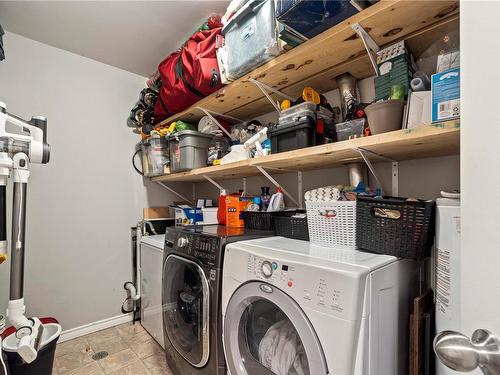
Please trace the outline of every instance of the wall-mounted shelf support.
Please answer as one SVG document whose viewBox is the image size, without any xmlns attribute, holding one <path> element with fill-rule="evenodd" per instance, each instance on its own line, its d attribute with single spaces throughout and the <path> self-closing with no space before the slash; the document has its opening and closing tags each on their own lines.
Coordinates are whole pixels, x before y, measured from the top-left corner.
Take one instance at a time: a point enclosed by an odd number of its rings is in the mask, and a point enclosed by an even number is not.
<svg viewBox="0 0 500 375">
<path fill-rule="evenodd" d="M 385 191 L 372 163 L 371 162 L 368 157 L 369 154 L 385 161 L 391 162 L 391 177 L 392 181 L 391 188 L 391 195 L 397 197 L 399 193 L 399 162 L 376 153 L 362 148 L 355 148 L 354 150 L 358 152 L 361 156 L 368 167 L 371 173 L 374 177 L 378 185 L 382 190 L 383 193 Z"/>
<path fill-rule="evenodd" d="M 193 200 L 187 198 L 183 195 L 179 193 L 174 189 L 167 185 L 163 182 L 159 181 L 157 181 L 157 183 L 184 201 L 188 202 L 191 204 L 193 204 Z M 195 185 L 194 183 L 193 186 Z"/>
<path fill-rule="evenodd" d="M 361 39 L 363 43 L 371 62 L 373 68 L 375 72 L 376 76 L 379 76 L 379 72 L 375 57 L 373 56 L 373 52 L 377 52 L 380 51 L 380 47 L 377 44 L 366 31 L 359 23 L 352 24 L 352 28 L 357 34 Z"/>
<path fill-rule="evenodd" d="M 214 180 L 208 176 L 204 174 L 202 176 L 213 185 L 219 189 L 220 191 L 225 190 L 221 185 Z"/>
<path fill-rule="evenodd" d="M 257 80 L 250 77 L 249 81 L 256 85 L 259 88 L 269 101 L 275 108 L 279 115 L 281 113 L 281 109 L 278 103 L 273 100 L 269 93 L 270 92 L 292 101 L 295 101 L 295 98 L 292 97 L 281 92 L 280 91 Z"/>
<path fill-rule="evenodd" d="M 243 120 L 230 116 L 226 115 L 206 109 L 201 107 L 197 107 L 197 110 L 198 109 L 207 115 L 220 129 L 222 131 L 231 139 L 232 139 L 231 135 L 219 122 L 214 116 L 214 115 L 227 118 L 234 121 L 239 122 L 244 122 Z"/>
<path fill-rule="evenodd" d="M 270 182 L 278 188 L 280 188 L 283 193 L 297 206 L 299 207 L 300 205 L 298 201 L 277 181 L 262 167 L 260 166 L 255 166 Z M 299 192 L 299 196 L 303 193 Z"/>
</svg>

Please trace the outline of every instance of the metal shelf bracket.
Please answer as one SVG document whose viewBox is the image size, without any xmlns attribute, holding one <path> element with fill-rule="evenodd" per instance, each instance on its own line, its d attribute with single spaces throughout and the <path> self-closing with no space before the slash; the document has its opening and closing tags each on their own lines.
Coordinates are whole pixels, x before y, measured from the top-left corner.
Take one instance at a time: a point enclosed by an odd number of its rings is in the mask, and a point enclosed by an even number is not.
<svg viewBox="0 0 500 375">
<path fill-rule="evenodd" d="M 298 202 L 285 188 L 268 173 L 263 167 L 259 166 L 255 166 L 275 187 L 280 188 L 283 193 L 298 207 L 302 207 L 301 203 Z M 301 200 L 301 196 L 303 192 L 299 191 L 299 200 Z M 300 179 L 300 183 L 302 181 L 301 177 Z"/>
<path fill-rule="evenodd" d="M 193 204 L 193 200 L 189 199 L 183 195 L 179 193 L 174 189 L 163 182 L 159 181 L 156 182 L 170 192 L 178 197 L 184 201 L 188 202 L 191 204 Z M 193 191 L 194 193 L 194 188 Z M 194 184 L 193 185 L 194 187 Z"/>
<path fill-rule="evenodd" d="M 383 193 L 385 191 L 372 163 L 371 162 L 368 157 L 368 155 L 371 155 L 388 162 L 391 162 L 391 195 L 397 197 L 399 194 L 399 162 L 397 161 L 378 154 L 372 151 L 361 148 L 354 148 L 353 150 L 358 152 L 361 156 L 368 167 L 371 173 L 374 177 L 378 185 L 382 189 Z"/>
<path fill-rule="evenodd" d="M 352 28 L 357 34 L 361 39 L 370 59 L 370 61 L 375 72 L 376 76 L 379 76 L 379 72 L 375 57 L 373 56 L 373 52 L 377 52 L 380 51 L 380 47 L 377 44 L 366 31 L 359 23 L 352 24 Z"/>
<path fill-rule="evenodd" d="M 279 105 L 279 103 L 275 102 L 270 95 L 269 92 L 280 96 L 286 99 L 293 101 L 296 99 L 292 97 L 281 92 L 280 91 L 257 80 L 250 77 L 249 81 L 254 84 L 259 88 L 269 101 L 274 107 L 278 113 L 279 114 L 281 113 L 281 109 Z"/>
<path fill-rule="evenodd" d="M 230 116 L 220 113 L 213 111 L 200 107 L 196 107 L 196 108 L 204 113 L 219 127 L 221 131 L 222 131 L 231 139 L 232 139 L 231 135 L 219 122 L 213 115 L 227 118 L 236 122 L 244 122 L 243 120 Z"/>
<path fill-rule="evenodd" d="M 204 178 L 221 191 L 226 189 L 223 187 L 218 183 L 214 180 L 208 176 L 204 174 L 201 176 Z"/>
</svg>

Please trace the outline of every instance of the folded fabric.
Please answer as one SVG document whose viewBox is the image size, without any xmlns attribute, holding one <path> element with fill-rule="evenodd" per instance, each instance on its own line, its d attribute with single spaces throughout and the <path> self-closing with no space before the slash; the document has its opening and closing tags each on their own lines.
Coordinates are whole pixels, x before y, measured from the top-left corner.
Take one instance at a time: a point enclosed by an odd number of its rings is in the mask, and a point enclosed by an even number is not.
<svg viewBox="0 0 500 375">
<path fill-rule="evenodd" d="M 341 196 L 341 188 L 334 186 L 327 186 L 316 189 L 312 190 L 306 192 L 304 197 L 306 202 L 327 202 L 338 201 Z"/>
<path fill-rule="evenodd" d="M 276 323 L 270 327 L 259 344 L 259 362 L 277 375 L 289 375 L 293 374 L 300 375 L 305 375 L 304 364 L 307 365 L 305 351 L 298 335 L 292 323 L 288 320 L 283 320 Z"/>
</svg>

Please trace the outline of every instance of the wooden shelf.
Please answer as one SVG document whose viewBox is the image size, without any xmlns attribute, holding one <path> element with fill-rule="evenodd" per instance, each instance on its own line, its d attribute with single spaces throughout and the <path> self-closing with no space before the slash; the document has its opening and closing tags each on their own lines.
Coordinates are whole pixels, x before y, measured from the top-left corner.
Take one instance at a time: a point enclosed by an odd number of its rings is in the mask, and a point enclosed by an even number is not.
<svg viewBox="0 0 500 375">
<path fill-rule="evenodd" d="M 361 40 L 350 27 L 354 23 L 359 23 L 381 47 L 404 38 L 414 53 L 422 52 L 443 33 L 453 29 L 458 30 L 459 2 L 455 0 L 383 0 L 297 47 L 283 54 L 198 102 L 190 108 L 165 120 L 160 124 L 168 124 L 176 120 L 195 122 L 201 118 L 204 114 L 195 107 L 202 107 L 206 109 L 244 119 L 274 110 L 261 91 L 248 80 L 254 78 L 293 97 L 297 97 L 305 85 L 313 87 L 320 92 L 326 92 L 336 88 L 335 77 L 348 71 L 359 80 L 373 75 L 372 67 Z"/>
<path fill-rule="evenodd" d="M 250 176 L 259 174 L 256 166 L 272 169 L 272 173 L 285 173 L 290 170 L 304 171 L 338 166 L 355 161 L 363 161 L 356 148 L 362 148 L 388 158 L 400 161 L 405 160 L 458 154 L 460 150 L 460 121 L 451 121 L 442 123 L 424 126 L 410 130 L 406 129 L 347 141 L 333 143 L 286 152 L 255 159 L 251 159 L 224 165 L 195 169 L 187 172 L 155 177 L 152 181 L 180 181 L 193 182 L 204 181 L 204 175 L 208 176 L 217 180 Z"/>
</svg>

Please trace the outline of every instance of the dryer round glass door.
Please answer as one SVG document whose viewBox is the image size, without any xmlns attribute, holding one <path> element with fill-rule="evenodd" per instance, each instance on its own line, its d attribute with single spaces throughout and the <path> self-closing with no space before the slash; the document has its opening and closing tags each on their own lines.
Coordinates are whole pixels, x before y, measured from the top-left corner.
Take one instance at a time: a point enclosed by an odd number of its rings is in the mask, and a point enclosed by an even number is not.
<svg viewBox="0 0 500 375">
<path fill-rule="evenodd" d="M 207 278 L 199 265 L 187 259 L 174 255 L 169 255 L 165 261 L 163 271 L 163 325 L 167 338 L 180 355 L 194 367 L 202 367 L 207 363 L 209 356 L 209 290 Z"/>
<path fill-rule="evenodd" d="M 224 346 L 228 368 L 232 375 L 327 375 L 327 367 L 323 352 L 315 331 L 301 308 L 294 300 L 281 290 L 269 284 L 261 282 L 250 282 L 239 287 L 232 296 L 227 306 L 224 323 Z"/>
</svg>

